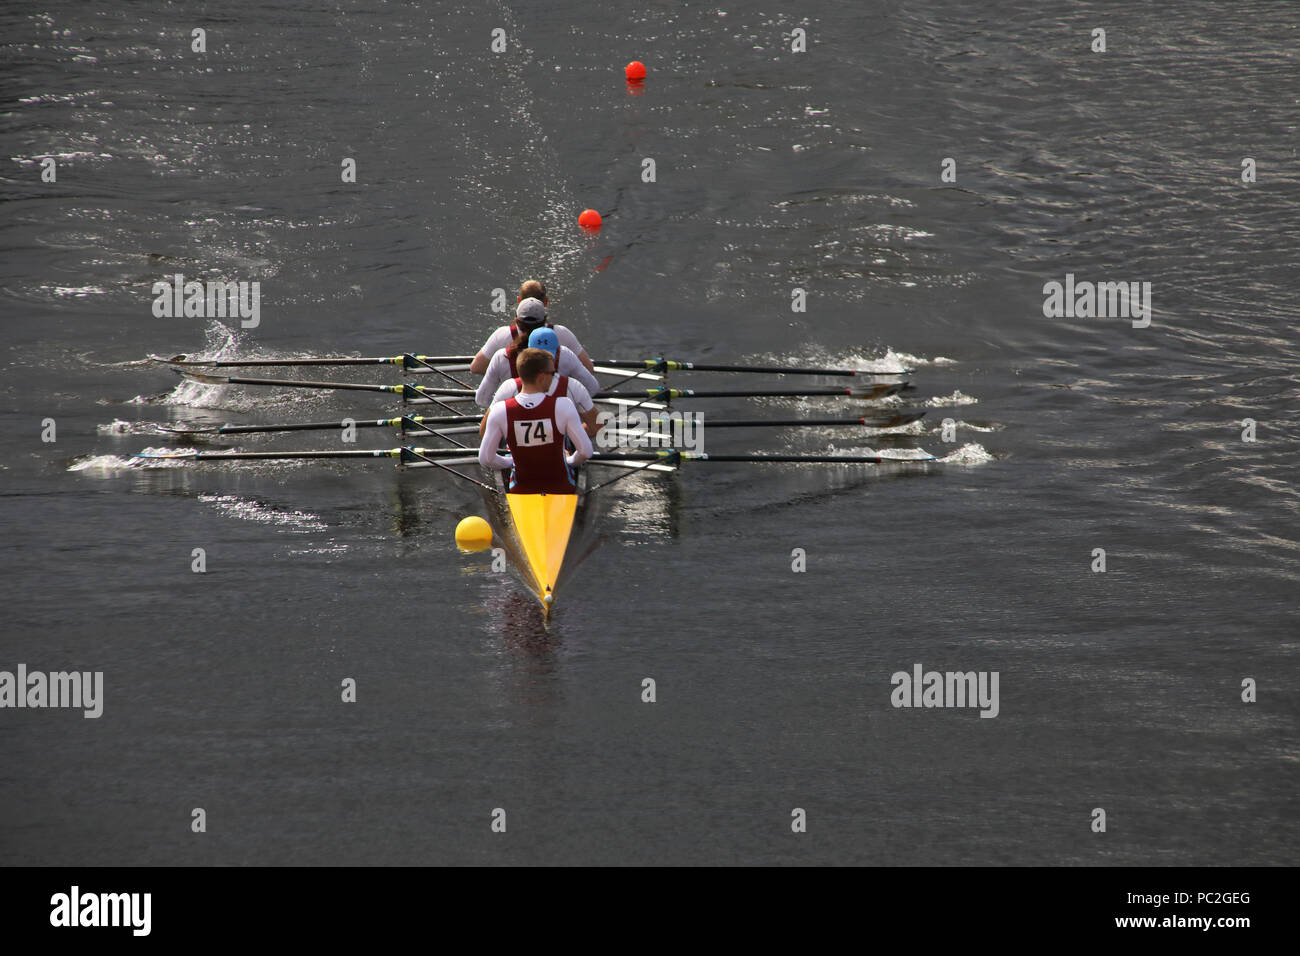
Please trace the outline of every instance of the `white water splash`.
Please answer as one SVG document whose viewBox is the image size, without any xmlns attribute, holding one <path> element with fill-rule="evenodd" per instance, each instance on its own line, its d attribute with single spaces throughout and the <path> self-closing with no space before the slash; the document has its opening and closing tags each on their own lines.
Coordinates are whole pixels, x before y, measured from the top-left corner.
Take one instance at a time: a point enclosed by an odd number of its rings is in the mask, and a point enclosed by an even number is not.
<svg viewBox="0 0 1300 956">
<path fill-rule="evenodd" d="M 882 459 L 889 461 L 929 460 L 934 457 L 927 450 L 920 448 L 911 448 L 909 449 L 891 449 L 878 452 Z"/>
<path fill-rule="evenodd" d="M 872 435 L 891 435 L 920 436 L 927 432 L 925 420 L 917 420 L 906 424 L 890 427 L 874 427 L 868 426 L 864 427 L 865 432 Z M 929 431 L 937 431 L 937 428 Z"/>
<path fill-rule="evenodd" d="M 125 457 L 110 455 L 91 456 L 75 461 L 69 466 L 68 471 L 73 472 L 96 470 L 105 472 L 159 468 L 171 468 L 182 467 L 190 461 L 194 453 L 192 449 L 157 447 L 144 448 L 136 455 Z M 164 457 L 170 455 L 183 456 L 174 458 Z"/>
<path fill-rule="evenodd" d="M 920 460 L 931 460 L 935 457 L 929 452 L 922 448 L 903 448 L 878 450 L 867 446 L 857 445 L 842 448 L 832 443 L 828 446 L 827 455 L 859 456 L 867 457 L 878 456 L 887 461 L 906 462 Z"/>
<path fill-rule="evenodd" d="M 965 395 L 959 390 L 955 390 L 950 396 L 936 396 L 926 401 L 926 405 L 932 407 L 951 407 L 971 405 L 978 403 L 978 399 L 972 396 Z"/>
<path fill-rule="evenodd" d="M 977 465 L 987 463 L 995 460 L 994 456 L 987 451 L 983 446 L 977 443 L 969 443 L 940 459 L 943 463 L 961 465 Z"/>
<path fill-rule="evenodd" d="M 946 366 L 959 364 L 957 360 L 948 357 L 938 356 L 929 359 L 909 353 L 896 351 L 890 347 L 881 361 L 897 363 L 899 368 L 914 368 L 924 366 Z"/>
<path fill-rule="evenodd" d="M 758 356 L 751 359 L 754 364 L 768 364 L 801 367 L 807 366 L 836 368 L 883 374 L 892 374 L 929 365 L 956 365 L 956 360 L 939 356 L 930 359 L 888 348 L 882 356 L 869 356 L 816 349 L 808 353 Z"/>
<path fill-rule="evenodd" d="M 131 459 L 126 459 L 113 455 L 101 455 L 97 456 L 89 456 L 74 461 L 68 468 L 68 472 L 96 472 L 104 474 L 112 473 L 136 467 Z"/>
<path fill-rule="evenodd" d="M 183 379 L 168 393 L 161 396 L 136 396 L 127 404 L 143 404 L 242 412 L 249 412 L 273 406 L 303 407 L 319 403 L 322 397 L 314 392 L 295 389 L 269 389 L 255 386 L 245 387 L 223 384 L 210 384 Z M 292 359 L 309 357 L 307 353 L 280 354 L 249 346 L 244 339 L 241 331 L 213 321 L 205 331 L 207 342 L 201 351 L 185 354 L 184 359 L 195 362 L 240 359 Z M 200 369 L 206 373 L 219 373 L 213 369 Z"/>
</svg>

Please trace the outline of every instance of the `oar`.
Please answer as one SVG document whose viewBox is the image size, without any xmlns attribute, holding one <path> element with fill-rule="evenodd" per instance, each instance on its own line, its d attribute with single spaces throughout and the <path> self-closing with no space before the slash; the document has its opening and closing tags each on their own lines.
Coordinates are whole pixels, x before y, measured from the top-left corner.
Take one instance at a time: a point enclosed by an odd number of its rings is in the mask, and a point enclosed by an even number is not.
<svg viewBox="0 0 1300 956">
<path fill-rule="evenodd" d="M 447 463 L 435 459 L 428 449 L 410 448 L 404 448 L 402 458 L 403 463 L 408 463 L 413 459 L 421 461 L 444 470 L 457 477 L 495 494 L 498 489 L 491 485 L 451 468 Z"/>
<path fill-rule="evenodd" d="M 390 427 L 407 431 L 424 430 L 436 433 L 457 425 L 475 425 L 481 421 L 482 415 L 455 415 L 438 417 L 422 416 L 404 416 L 375 420 L 349 420 L 322 422 L 251 425 L 226 425 L 211 427 L 159 426 L 171 433 L 181 435 L 227 435 L 273 433 L 301 431 L 336 431 L 351 426 L 359 429 Z M 712 428 L 766 427 L 823 427 L 864 426 L 880 428 L 897 427 L 920 419 L 927 413 L 923 410 L 876 416 L 847 418 L 720 420 L 705 418 L 700 420 L 700 426 Z M 671 425 L 676 419 L 651 417 L 647 425 Z"/>
<path fill-rule="evenodd" d="M 601 392 L 601 398 L 627 398 L 643 395 L 649 400 L 670 400 L 674 398 L 737 397 L 788 397 L 843 396 L 868 399 L 881 398 L 897 393 L 906 383 L 866 383 L 847 387 L 755 390 L 715 390 L 681 389 L 659 386 L 635 392 Z M 254 378 L 210 375 L 179 369 L 178 374 L 202 384 L 221 385 L 232 384 L 236 385 L 359 391 L 399 394 L 405 399 L 443 397 L 462 399 L 474 399 L 475 390 L 422 386 L 407 384 L 390 385 Z"/>
<path fill-rule="evenodd" d="M 207 434 L 223 435 L 339 430 L 349 426 L 359 428 L 391 427 L 410 430 L 447 425 L 464 425 L 481 422 L 481 415 L 458 415 L 441 417 L 407 416 L 375 420 L 359 420 L 328 422 L 271 424 L 259 425 L 224 425 L 217 427 L 199 427 L 193 428 L 166 425 L 160 426 L 172 433 L 182 435 Z"/>
<path fill-rule="evenodd" d="M 397 356 L 385 357 L 315 357 L 292 359 L 253 359 L 191 360 L 185 353 L 168 358 L 150 355 L 152 361 L 179 367 L 274 367 L 319 366 L 384 365 L 396 365 L 405 368 L 427 367 L 434 364 L 462 364 L 472 362 L 474 356 L 428 356 L 406 353 Z"/>
<path fill-rule="evenodd" d="M 676 398 L 737 397 L 790 397 L 841 396 L 870 399 L 886 397 L 900 391 L 906 383 L 867 383 L 848 387 L 754 390 L 719 390 L 681 389 L 662 386 L 635 392 L 602 392 L 602 397 L 627 397 L 644 394 L 650 399 L 667 401 Z"/>
<path fill-rule="evenodd" d="M 217 461 L 269 460 L 367 459 L 397 458 L 399 465 L 425 465 L 439 468 L 490 492 L 497 491 L 494 487 L 450 467 L 453 463 L 478 463 L 477 455 L 467 457 L 465 448 L 434 449 L 405 446 L 391 449 L 345 450 L 317 450 L 282 452 L 186 452 L 140 453 L 132 457 L 155 460 Z"/>
<path fill-rule="evenodd" d="M 923 410 L 875 416 L 844 418 L 766 419 L 717 420 L 705 416 L 699 419 L 696 427 L 705 430 L 712 428 L 774 427 L 825 427 L 864 426 L 878 428 L 896 427 L 919 420 L 927 413 Z M 650 425 L 672 426 L 679 419 L 652 417 L 649 421 Z"/>
<path fill-rule="evenodd" d="M 394 385 L 330 382 L 251 378 L 235 376 L 218 376 L 177 369 L 178 373 L 185 378 L 201 384 L 218 385 L 232 384 L 236 385 L 359 391 L 375 392 L 401 395 L 405 401 L 419 398 L 432 399 L 436 396 L 468 400 L 472 400 L 476 394 L 474 389 L 420 386 L 405 383 Z"/>
<path fill-rule="evenodd" d="M 685 361 L 675 361 L 657 357 L 640 361 L 612 360 L 596 363 L 616 368 L 633 368 L 662 373 L 670 371 L 696 371 L 828 376 L 863 377 L 874 376 L 894 376 L 910 374 L 910 369 L 898 371 L 877 371 L 861 369 L 744 365 L 708 364 Z"/>
<path fill-rule="evenodd" d="M 590 460 L 594 461 L 618 459 L 628 461 L 656 461 L 674 465 L 682 461 L 800 463 L 840 463 L 844 464 L 865 463 L 879 464 L 884 463 L 925 463 L 939 461 L 933 456 L 910 458 L 899 458 L 880 455 L 863 456 L 859 455 L 764 455 L 758 454 L 736 455 L 718 455 L 668 450 L 651 453 L 634 452 L 628 453 L 595 453 Z"/>
<path fill-rule="evenodd" d="M 430 356 L 411 353 L 396 356 L 382 357 L 314 357 L 291 359 L 190 359 L 186 353 L 167 358 L 149 355 L 151 361 L 181 367 L 284 367 L 307 366 L 397 365 L 409 369 L 427 368 L 436 364 L 461 364 L 471 362 L 475 356 Z M 656 358 L 639 360 L 599 360 L 592 363 L 613 368 L 633 369 L 662 373 L 669 371 L 703 371 L 771 374 L 835 376 L 856 377 L 909 375 L 911 370 L 891 371 L 814 367 L 709 364 Z"/>
<path fill-rule="evenodd" d="M 233 451 L 212 452 L 194 451 L 140 452 L 131 457 L 152 460 L 219 461 L 253 460 L 293 460 L 401 458 L 404 453 L 417 452 L 420 458 L 463 458 L 466 454 L 466 448 L 451 448 L 435 449 L 398 447 L 392 449 L 322 450 L 249 452 Z"/>
</svg>

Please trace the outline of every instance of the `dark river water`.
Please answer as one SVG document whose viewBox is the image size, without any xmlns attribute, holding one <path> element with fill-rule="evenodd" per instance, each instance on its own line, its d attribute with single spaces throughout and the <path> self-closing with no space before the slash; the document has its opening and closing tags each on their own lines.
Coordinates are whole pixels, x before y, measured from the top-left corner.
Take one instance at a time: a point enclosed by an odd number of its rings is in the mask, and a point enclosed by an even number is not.
<svg viewBox="0 0 1300 956">
<path fill-rule="evenodd" d="M 0 708 L 0 859 L 24 864 L 1285 864 L 1296 860 L 1300 530 L 1296 230 L 1300 217 L 1300 7 L 1290 3 L 810 2 L 780 13 L 739 4 L 267 3 L 186 4 L 49 2 L 4 6 L 0 303 L 0 670 L 103 672 L 101 717 L 72 709 Z M 484 511 L 477 489 L 446 474 L 376 461 L 143 465 L 140 449 L 191 447 L 159 425 L 325 421 L 399 414 L 391 395 L 187 384 L 146 356 L 472 355 L 499 321 L 493 294 L 534 276 L 549 283 L 551 312 L 598 358 L 911 369 L 912 391 L 874 405 L 841 398 L 699 399 L 710 453 L 846 454 L 924 449 L 939 465 L 686 464 L 676 475 L 634 476 L 592 497 L 586 538 L 548 625 L 520 583 L 453 545 L 458 519 Z M 153 284 L 173 276 L 260 284 L 259 323 L 155 314 Z M 900 707 L 895 673 L 996 673 L 994 707 Z M 883 406 L 927 410 L 921 422 L 892 430 L 774 427 L 707 431 L 707 419 L 875 414 Z M 1051 284 L 1134 283 L 1096 314 L 1048 314 Z M 670 382 L 703 388 L 827 387 L 838 380 L 675 372 Z M 266 450 L 340 447 L 333 432 L 229 437 L 200 447 Z M 249 374 L 395 384 L 397 370 L 366 367 Z M 394 447 L 394 432 L 371 428 L 354 447 Z M 606 217 L 598 234 L 575 224 L 588 206 Z M 622 77 L 633 58 L 650 71 L 639 89 Z"/>
</svg>

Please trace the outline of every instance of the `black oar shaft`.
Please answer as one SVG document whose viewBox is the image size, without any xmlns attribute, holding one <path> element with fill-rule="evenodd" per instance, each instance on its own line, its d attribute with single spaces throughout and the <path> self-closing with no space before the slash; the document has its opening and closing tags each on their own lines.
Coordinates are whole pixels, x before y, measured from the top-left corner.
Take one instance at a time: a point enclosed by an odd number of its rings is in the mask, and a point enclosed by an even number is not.
<svg viewBox="0 0 1300 956">
<path fill-rule="evenodd" d="M 198 452 L 192 454 L 178 455 L 141 456 L 149 459 L 168 460 L 220 461 L 247 460 L 274 460 L 372 458 L 394 457 L 392 450 L 307 450 L 303 451 L 271 452 Z M 454 449 L 459 455 L 460 449 Z"/>
<path fill-rule="evenodd" d="M 227 425 L 217 429 L 217 434 L 228 435 L 323 430 L 340 430 L 348 426 L 344 421 L 333 422 L 277 424 L 234 426 Z M 381 427 L 392 424 L 392 420 L 360 420 L 351 422 L 352 427 L 365 428 Z"/>
<path fill-rule="evenodd" d="M 280 379 L 268 379 L 237 376 L 217 376 L 186 372 L 185 376 L 202 384 L 257 386 L 333 390 L 345 390 L 395 394 L 400 394 L 407 398 L 439 396 L 467 399 L 475 398 L 475 390 L 467 388 L 433 387 L 407 384 L 397 385 Z"/>
<path fill-rule="evenodd" d="M 717 420 L 705 416 L 699 420 L 698 425 L 702 428 L 785 427 L 864 426 L 875 427 L 894 424 L 904 424 L 919 419 L 925 412 L 912 412 L 877 417 L 776 419 Z M 674 419 L 650 418 L 650 425 L 673 426 Z"/>
<path fill-rule="evenodd" d="M 906 463 L 918 462 L 925 463 L 938 460 L 932 457 L 908 459 L 883 456 L 819 455 L 724 455 L 684 453 L 678 454 L 672 452 L 658 453 L 631 452 L 627 453 L 597 453 L 592 456 L 591 460 L 657 461 L 670 465 L 683 461 L 727 462 L 820 463 Z"/>
<path fill-rule="evenodd" d="M 401 458 L 403 454 L 412 455 L 423 460 L 437 457 L 458 458 L 465 457 L 468 449 L 460 447 L 439 449 L 417 448 L 341 450 L 337 449 L 269 452 L 244 452 L 238 451 L 153 454 L 144 454 L 133 456 L 144 460 L 201 461 L 276 460 L 360 459 Z"/>
<path fill-rule="evenodd" d="M 929 462 L 934 458 L 905 459 L 882 456 L 793 455 L 717 455 L 709 454 L 701 460 L 716 462 L 761 462 L 810 463 L 868 463 L 899 462 L 906 463 L 912 461 Z"/>
<path fill-rule="evenodd" d="M 908 370 L 892 371 L 880 371 L 834 368 L 712 364 L 657 359 L 639 361 L 619 360 L 598 360 L 594 364 L 615 368 L 625 368 L 652 371 L 694 371 L 829 376 L 851 377 L 894 376 L 909 374 Z"/>
<path fill-rule="evenodd" d="M 664 397 L 696 397 L 700 398 L 727 397 L 786 397 L 841 396 L 861 397 L 874 386 L 866 386 L 853 388 L 841 387 L 749 390 L 706 390 L 689 388 L 683 389 L 649 389 L 638 392 L 623 392 L 617 391 L 601 392 L 601 397 L 646 397 L 653 399 Z M 882 393 L 898 387 L 895 385 L 873 387 Z"/>
<path fill-rule="evenodd" d="M 309 388 L 335 390 L 348 390 L 390 393 L 401 387 L 366 383 L 347 383 L 254 378 L 235 376 L 198 376 L 188 372 L 191 378 L 204 384 L 228 384 L 296 388 Z"/>
<path fill-rule="evenodd" d="M 474 424 L 481 421 L 483 415 L 460 415 L 433 418 L 422 416 L 416 416 L 375 420 L 356 420 L 351 422 L 352 426 L 358 428 L 389 427 L 399 428 L 405 425 L 436 428 L 444 426 Z M 330 422 L 277 424 L 239 426 L 226 425 L 214 430 L 218 434 L 227 435 L 322 430 L 341 430 L 349 425 L 343 421 Z"/>
<path fill-rule="evenodd" d="M 220 368 L 225 367 L 274 367 L 319 366 L 405 365 L 411 367 L 438 364 L 461 364 L 471 362 L 475 356 L 443 356 L 403 355 L 383 357 L 319 357 L 292 359 L 237 359 L 215 360 L 191 360 L 184 358 L 166 360 L 169 365 Z"/>
</svg>

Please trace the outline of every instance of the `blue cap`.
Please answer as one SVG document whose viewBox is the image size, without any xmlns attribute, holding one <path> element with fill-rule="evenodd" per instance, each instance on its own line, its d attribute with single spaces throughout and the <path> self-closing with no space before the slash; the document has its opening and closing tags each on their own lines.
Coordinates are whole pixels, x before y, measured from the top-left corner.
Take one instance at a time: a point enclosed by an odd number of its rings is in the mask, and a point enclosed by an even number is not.
<svg viewBox="0 0 1300 956">
<path fill-rule="evenodd" d="M 534 330 L 529 334 L 528 347 L 545 350 L 558 357 L 558 350 L 559 346 L 558 337 L 552 329 L 543 327 Z"/>
</svg>

